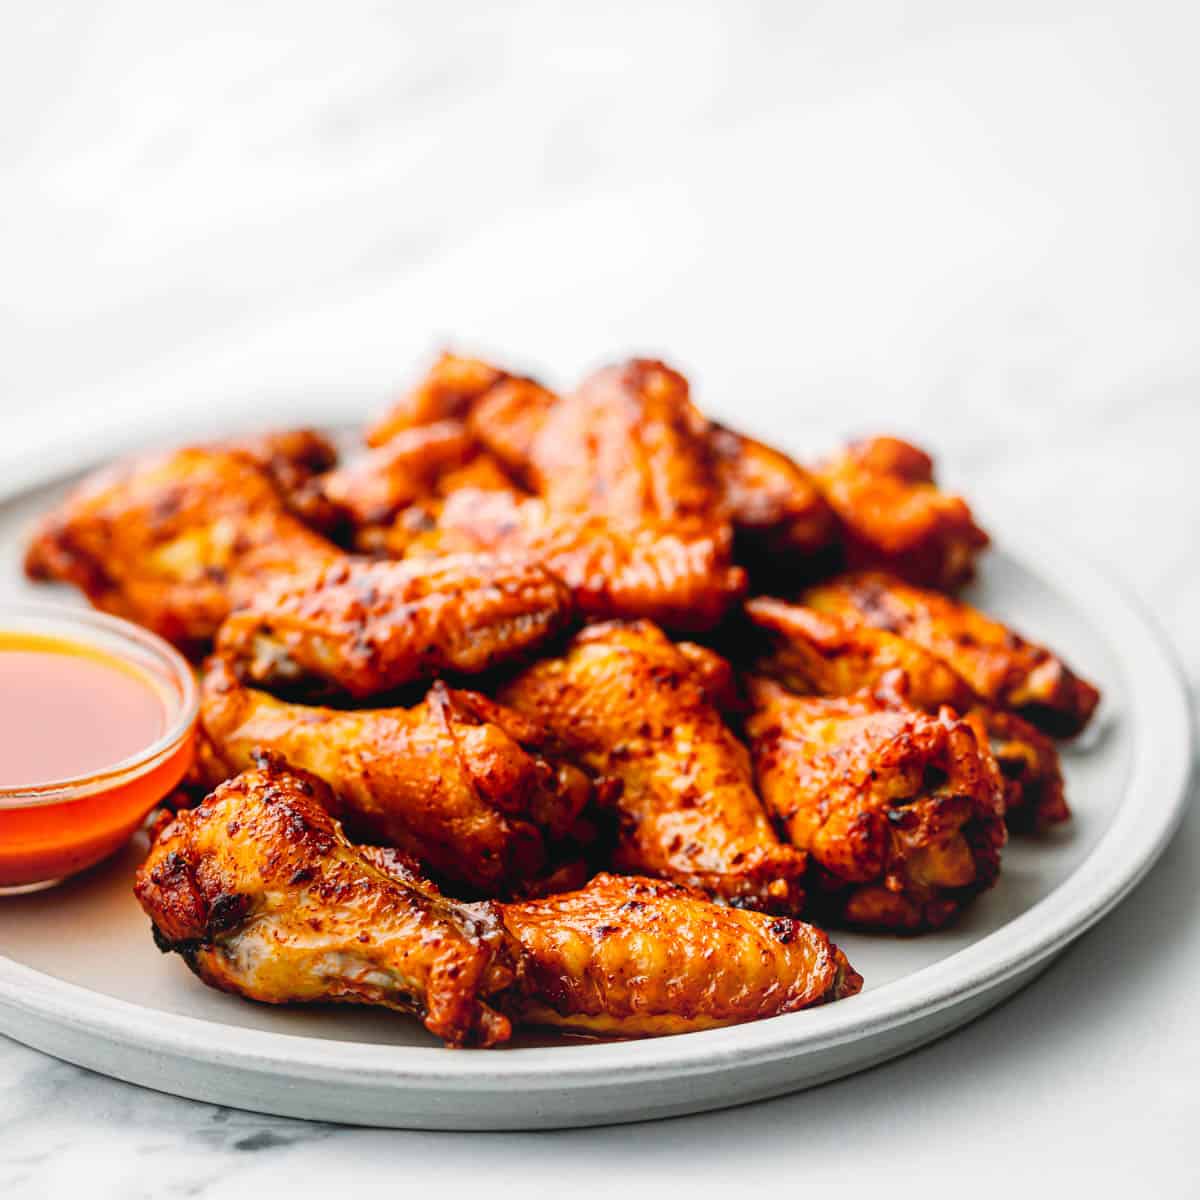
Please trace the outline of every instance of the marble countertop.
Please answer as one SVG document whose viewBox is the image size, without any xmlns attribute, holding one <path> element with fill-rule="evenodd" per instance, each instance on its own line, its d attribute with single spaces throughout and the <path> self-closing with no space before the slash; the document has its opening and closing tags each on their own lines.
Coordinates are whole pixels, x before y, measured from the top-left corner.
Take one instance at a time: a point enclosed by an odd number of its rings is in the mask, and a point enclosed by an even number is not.
<svg viewBox="0 0 1200 1200">
<path fill-rule="evenodd" d="M 150 3 L 2 9 L 0 302 L 0 479 L 7 485 L 116 440 L 130 444 L 219 423 L 363 413 L 380 404 L 435 346 L 450 340 L 565 381 L 596 360 L 637 349 L 658 352 L 686 368 L 706 409 L 793 441 L 884 428 L 911 434 L 938 451 L 945 476 L 997 524 L 1037 523 L 1096 557 L 1140 597 L 1174 641 L 1194 696 L 1200 681 L 1200 496 L 1195 447 L 1200 435 L 1200 284 L 1197 11 L 1189 5 L 1004 4 L 990 16 L 949 3 L 852 6 L 612 5 L 566 13 L 547 4 L 386 11 L 289 3 L 182 10 Z M 647 1126 L 522 1135 L 425 1134 L 316 1126 L 190 1103 L 97 1077 L 0 1038 L 0 1196 L 304 1196 L 333 1186 L 464 1187 L 488 1196 L 686 1182 L 693 1196 L 785 1185 L 927 1194 L 931 1182 L 981 1195 L 1095 1179 L 1168 1195 L 1194 1174 L 1195 1080 L 1200 1073 L 1200 814 L 1193 810 L 1154 873 L 1125 904 L 1013 1001 L 948 1039 L 863 1075 L 780 1101 Z"/>
</svg>

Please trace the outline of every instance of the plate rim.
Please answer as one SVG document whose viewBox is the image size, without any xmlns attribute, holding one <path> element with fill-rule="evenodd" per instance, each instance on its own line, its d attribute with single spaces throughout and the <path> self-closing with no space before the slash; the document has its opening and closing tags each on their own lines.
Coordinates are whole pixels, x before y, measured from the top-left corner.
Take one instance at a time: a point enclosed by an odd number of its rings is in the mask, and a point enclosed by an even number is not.
<svg viewBox="0 0 1200 1200">
<path fill-rule="evenodd" d="M 356 1082 L 452 1092 L 536 1085 L 559 1092 L 601 1085 L 701 1075 L 805 1056 L 875 1036 L 970 999 L 1048 960 L 1098 922 L 1136 887 L 1168 844 L 1186 811 L 1194 762 L 1194 730 L 1189 693 L 1171 645 L 1146 607 L 1105 569 L 1041 532 L 1000 526 L 993 555 L 1003 555 L 1071 601 L 1108 645 L 1127 693 L 1121 709 L 1133 741 L 1129 771 L 1113 821 L 1081 864 L 1053 891 L 1004 925 L 939 961 L 881 987 L 831 1005 L 721 1029 L 622 1042 L 508 1048 L 488 1053 L 329 1039 L 245 1027 L 145 1006 L 56 978 L 0 954 L 0 1030 L 21 1039 L 19 1026 L 24 1016 L 121 1048 L 300 1081 Z M 78 472 L 54 470 L 0 492 L 2 507 Z M 221 1029 L 220 1045 L 211 1037 L 214 1025 Z"/>
</svg>

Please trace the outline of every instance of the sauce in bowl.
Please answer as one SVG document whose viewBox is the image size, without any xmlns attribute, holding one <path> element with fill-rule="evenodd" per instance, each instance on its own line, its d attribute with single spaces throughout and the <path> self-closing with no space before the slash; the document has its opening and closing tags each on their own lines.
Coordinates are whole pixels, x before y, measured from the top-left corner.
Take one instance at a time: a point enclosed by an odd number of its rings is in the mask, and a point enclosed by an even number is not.
<svg viewBox="0 0 1200 1200">
<path fill-rule="evenodd" d="M 22 890 L 49 885 L 108 856 L 128 838 L 152 808 L 178 783 L 191 762 L 197 688 L 190 667 L 172 647 L 137 626 L 97 613 L 30 607 L 0 611 L 0 890 Z"/>
</svg>

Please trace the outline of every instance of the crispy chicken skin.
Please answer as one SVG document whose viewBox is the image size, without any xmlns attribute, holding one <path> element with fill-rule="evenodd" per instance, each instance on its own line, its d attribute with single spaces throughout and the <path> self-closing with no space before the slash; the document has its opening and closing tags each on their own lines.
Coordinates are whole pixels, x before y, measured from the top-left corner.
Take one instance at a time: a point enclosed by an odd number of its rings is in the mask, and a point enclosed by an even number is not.
<svg viewBox="0 0 1200 1200">
<path fill-rule="evenodd" d="M 327 534 L 336 527 L 337 515 L 312 489 L 312 480 L 336 467 L 338 450 L 326 436 L 313 429 L 301 428 L 245 435 L 210 444 L 209 448 L 243 454 L 269 474 L 289 509 L 307 524 Z"/>
<path fill-rule="evenodd" d="M 801 851 L 781 845 L 753 788 L 747 750 L 729 731 L 705 690 L 708 677 L 652 623 L 642 621 L 591 626 L 577 635 L 562 658 L 541 660 L 500 689 L 500 700 L 552 730 L 589 768 L 622 783 L 618 806 L 621 831 L 612 865 L 624 873 L 653 875 L 702 889 L 713 897 L 736 905 L 792 914 L 800 911 L 805 857 Z"/>
<path fill-rule="evenodd" d="M 328 814 L 334 803 L 324 783 L 266 760 L 218 788 L 199 807 L 179 813 L 161 833 L 136 876 L 135 895 L 153 924 L 155 940 L 163 951 L 177 951 L 204 983 L 264 1003 L 339 1001 L 383 1006 L 419 1016 L 429 1031 L 451 1045 L 491 1045 L 509 1038 L 512 1024 L 489 1003 L 512 984 L 519 950 L 492 903 L 465 904 L 446 899 L 412 875 L 401 881 L 394 856 L 383 869 L 347 840 L 338 822 Z"/>
<path fill-rule="evenodd" d="M 758 785 L 765 802 L 793 844 L 810 854 L 809 887 L 814 911 L 850 925 L 907 932 L 940 927 L 953 918 L 968 899 L 994 883 L 1005 838 L 1002 787 L 998 770 L 976 727 L 944 707 L 935 717 L 907 706 L 902 697 L 903 676 L 896 672 L 882 688 L 837 698 L 797 697 L 772 680 L 753 676 L 748 684 L 754 710 L 746 724 Z"/>
<path fill-rule="evenodd" d="M 834 515 L 809 472 L 784 454 L 760 442 L 715 424 L 710 427 L 709 441 L 724 505 L 734 525 L 740 553 L 753 560 L 756 566 L 773 570 L 792 570 L 800 560 L 826 549 L 834 539 L 836 526 Z"/>
<path fill-rule="evenodd" d="M 91 476 L 36 528 L 24 563 L 30 578 L 63 580 L 80 588 L 96 608 L 139 622 L 192 653 L 205 648 L 232 607 L 255 592 L 265 578 L 340 558 L 338 549 L 290 514 L 269 474 L 241 451 L 190 448 L 130 461 Z"/>
<path fill-rule="evenodd" d="M 755 662 L 755 672 L 777 679 L 795 693 L 838 697 L 880 686 L 891 671 L 900 670 L 906 677 L 908 702 L 934 714 L 945 704 L 980 723 L 980 730 L 990 746 L 1004 778 L 1006 818 L 1011 829 L 1042 829 L 1070 818 L 1059 759 L 1054 743 L 1024 720 L 984 701 L 949 664 L 921 645 L 895 633 L 868 625 L 860 619 L 816 610 L 766 597 L 757 597 L 746 603 L 746 615 L 769 636 L 769 649 Z"/>
<path fill-rule="evenodd" d="M 877 437 L 850 445 L 817 468 L 815 479 L 839 519 L 842 556 L 848 569 L 875 567 L 888 569 L 917 584 L 950 590 L 972 578 L 975 556 L 990 543 L 987 534 L 977 526 L 964 499 L 940 491 L 933 481 L 933 461 L 920 449 L 893 437 Z"/>
<path fill-rule="evenodd" d="M 202 685 L 201 730 L 210 747 L 209 769 L 229 777 L 252 765 L 257 751 L 268 751 L 294 767 L 309 771 L 333 788 L 337 815 L 359 838 L 386 843 L 416 857 L 439 879 L 487 896 L 514 894 L 546 870 L 549 847 L 561 842 L 573 848 L 593 831 L 582 815 L 594 792 L 585 772 L 561 759 L 550 759 L 555 745 L 535 723 L 481 696 L 435 683 L 423 701 L 413 707 L 343 710 L 287 703 L 238 682 L 227 662 L 215 657 L 209 662 Z"/>
<path fill-rule="evenodd" d="M 1066 664 L 1047 649 L 1029 641 L 968 604 L 933 591 L 913 586 L 884 572 L 860 572 L 843 575 L 806 591 L 803 602 L 821 612 L 855 618 L 876 628 L 890 631 L 922 646 L 949 664 L 979 696 L 993 706 L 1013 711 L 1046 732 L 1058 736 L 1074 736 L 1087 725 L 1101 697 L 1096 688 L 1072 672 Z"/>
<path fill-rule="evenodd" d="M 508 377 L 506 372 L 483 361 L 443 351 L 423 379 L 396 402 L 388 412 L 370 426 L 367 432 L 367 441 L 370 446 L 381 446 L 402 431 L 449 419 L 459 420 L 466 417 L 472 405 L 496 385 Z"/>
<path fill-rule="evenodd" d="M 346 560 L 267 586 L 224 622 L 218 633 L 217 648 L 248 682 L 314 696 L 339 692 L 360 699 L 446 673 L 475 674 L 525 658 L 572 623 L 575 609 L 567 586 L 532 559 L 470 555 L 404 562 Z"/>
<path fill-rule="evenodd" d="M 716 905 L 694 890 L 659 880 L 600 874 L 581 890 L 529 902 L 502 905 L 504 923 L 521 947 L 522 975 L 516 1007 L 522 1023 L 556 1026 L 603 1035 L 642 1036 L 680 1033 L 774 1016 L 858 993 L 862 980 L 823 932 L 799 921 Z"/>
<path fill-rule="evenodd" d="M 707 423 L 691 403 L 687 381 L 677 372 L 656 360 L 636 359 L 595 372 L 572 394 L 550 404 L 493 403 L 474 412 L 473 427 L 507 465 L 519 471 L 519 480 L 546 500 L 551 509 L 592 511 L 627 520 L 648 516 L 669 520 L 697 518 L 707 521 L 719 520 L 721 500 L 707 437 Z"/>
<path fill-rule="evenodd" d="M 696 521 L 669 523 L 648 517 L 633 521 L 598 514 L 554 512 L 540 499 L 521 500 L 509 493 L 463 489 L 450 496 L 425 531 L 416 532 L 404 521 L 398 522 L 397 548 L 412 556 L 489 552 L 519 553 L 536 559 L 567 584 L 582 615 L 592 620 L 647 618 L 677 633 L 703 632 L 717 626 L 746 589 L 746 572 L 732 564 L 732 545 L 728 525 L 703 525 Z"/>
</svg>

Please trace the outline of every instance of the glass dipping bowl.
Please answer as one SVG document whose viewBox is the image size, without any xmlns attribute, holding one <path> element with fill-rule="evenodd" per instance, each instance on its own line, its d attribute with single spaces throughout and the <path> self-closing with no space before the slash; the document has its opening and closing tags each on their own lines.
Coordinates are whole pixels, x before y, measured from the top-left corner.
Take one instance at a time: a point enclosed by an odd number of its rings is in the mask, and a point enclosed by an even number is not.
<svg viewBox="0 0 1200 1200">
<path fill-rule="evenodd" d="M 110 856 L 128 840 L 152 809 L 175 788 L 191 764 L 199 697 L 195 676 L 188 662 L 165 640 L 125 620 L 87 610 L 40 604 L 1 604 L 0 634 L 6 639 L 46 639 L 131 669 L 163 703 L 163 732 L 142 749 L 109 766 L 83 775 L 12 787 L 0 786 L 0 895 L 48 888 Z"/>
</svg>

